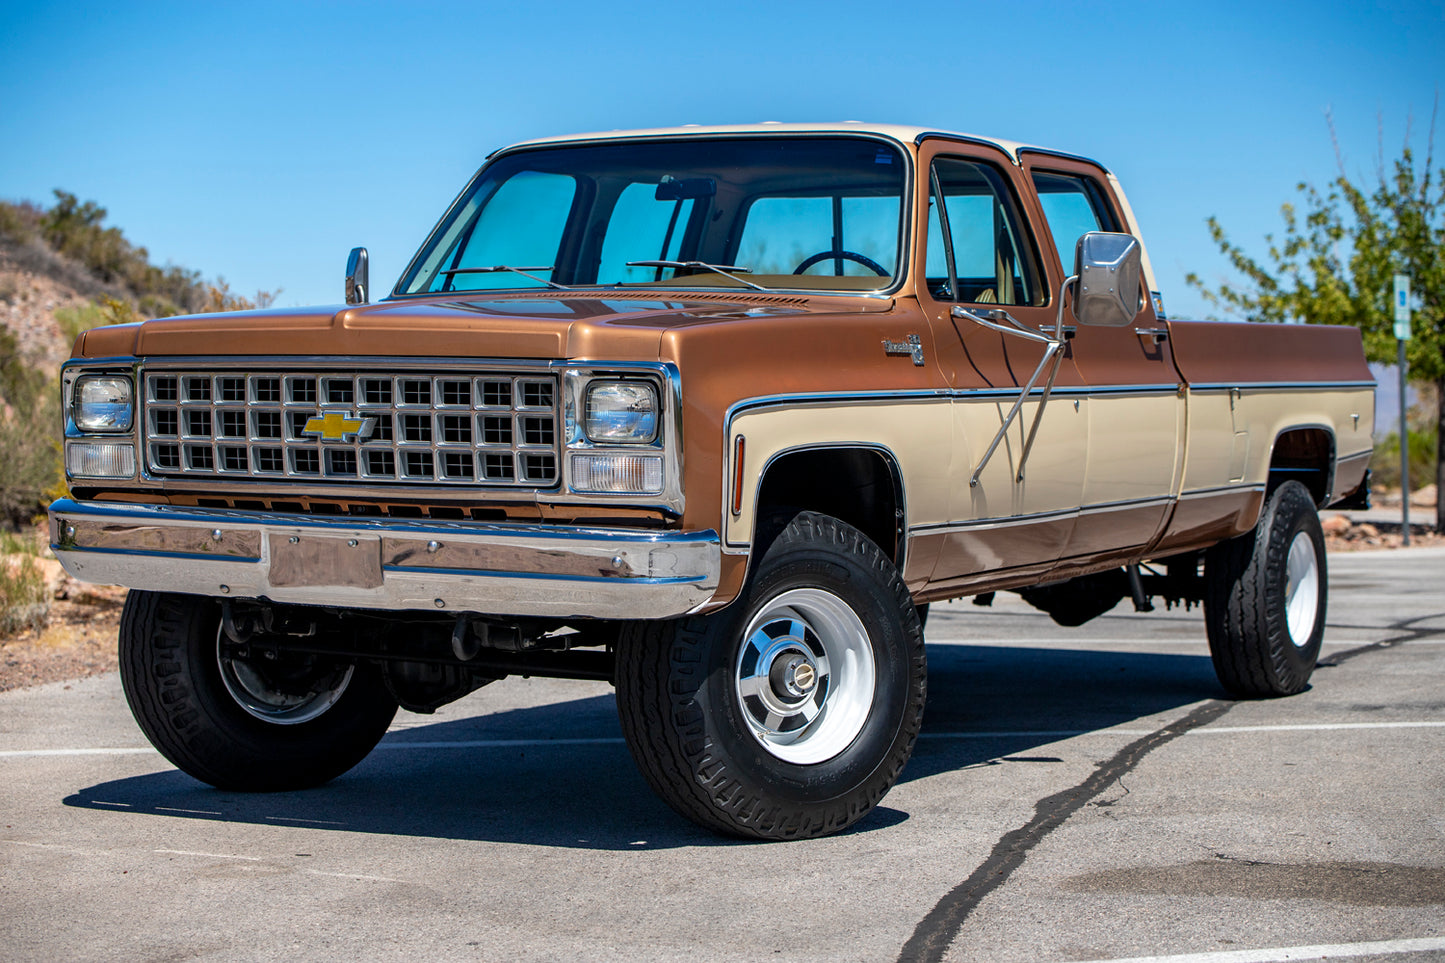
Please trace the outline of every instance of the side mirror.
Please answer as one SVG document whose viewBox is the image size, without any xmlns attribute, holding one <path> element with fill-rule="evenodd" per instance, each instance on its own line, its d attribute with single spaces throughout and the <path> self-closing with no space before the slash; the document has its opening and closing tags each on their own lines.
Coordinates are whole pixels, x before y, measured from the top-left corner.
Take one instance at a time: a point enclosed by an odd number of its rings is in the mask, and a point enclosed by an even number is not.
<svg viewBox="0 0 1445 963">
<path fill-rule="evenodd" d="M 369 286 L 368 255 L 367 249 L 363 247 L 352 248 L 347 261 L 345 283 L 345 300 L 347 304 L 368 304 Z"/>
<path fill-rule="evenodd" d="M 1074 313 L 1081 324 L 1104 326 L 1125 326 L 1133 323 L 1142 307 L 1140 291 L 1141 277 L 1141 248 L 1136 238 L 1129 234 L 1100 232 L 1090 232 L 1081 236 L 1076 246 L 1075 273 L 1077 277 L 1073 302 Z"/>
</svg>

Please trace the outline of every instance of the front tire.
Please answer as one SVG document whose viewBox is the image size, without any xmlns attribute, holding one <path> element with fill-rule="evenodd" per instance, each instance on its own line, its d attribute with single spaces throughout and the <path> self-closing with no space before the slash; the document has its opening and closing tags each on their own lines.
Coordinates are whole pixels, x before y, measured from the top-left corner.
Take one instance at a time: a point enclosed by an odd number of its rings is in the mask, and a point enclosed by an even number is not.
<svg viewBox="0 0 1445 963">
<path fill-rule="evenodd" d="M 705 827 L 732 835 L 771 840 L 816 837 L 840 831 L 870 812 L 893 785 L 908 760 L 920 728 L 925 698 L 926 659 L 919 616 L 894 565 L 873 543 L 851 526 L 823 514 L 801 513 L 791 520 L 767 549 L 740 600 L 717 614 L 676 621 L 635 623 L 622 633 L 617 653 L 619 714 L 631 753 L 654 790 L 679 813 Z"/>
<path fill-rule="evenodd" d="M 1259 698 L 1297 694 L 1307 686 L 1322 645 L 1326 613 L 1327 577 L 1324 540 L 1316 506 L 1307 488 L 1295 480 L 1280 485 L 1271 495 L 1254 531 L 1211 548 L 1205 556 L 1205 617 L 1212 661 L 1221 684 L 1237 698 Z"/>
<path fill-rule="evenodd" d="M 278 791 L 308 788 L 325 783 L 353 767 L 370 752 L 385 733 L 398 707 L 372 664 L 281 653 L 276 659 L 244 658 L 222 646 L 219 606 L 203 597 L 133 590 L 128 594 L 120 623 L 120 670 L 125 694 L 136 720 L 154 746 L 179 769 L 217 788 L 238 791 Z"/>
</svg>

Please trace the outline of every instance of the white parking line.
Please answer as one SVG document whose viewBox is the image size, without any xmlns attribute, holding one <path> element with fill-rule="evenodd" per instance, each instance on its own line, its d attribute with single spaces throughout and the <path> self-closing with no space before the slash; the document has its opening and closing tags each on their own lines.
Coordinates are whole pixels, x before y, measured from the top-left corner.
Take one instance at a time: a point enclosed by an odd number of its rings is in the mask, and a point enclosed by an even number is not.
<svg viewBox="0 0 1445 963">
<path fill-rule="evenodd" d="M 224 854 L 166 849 L 156 849 L 151 852 L 157 854 L 186 856 L 213 859 L 235 860 L 251 862 L 267 862 L 266 858 L 233 854 Z M 304 868 L 303 873 L 316 876 L 356 880 L 402 883 L 406 881 L 393 878 L 366 874 L 331 872 Z"/>
<path fill-rule="evenodd" d="M 1192 634 L 1175 637 L 1157 636 L 1147 639 L 1115 639 L 1095 637 L 1079 638 L 1057 637 L 1039 637 L 1035 638 L 1015 637 L 981 638 L 977 637 L 945 635 L 931 636 L 925 631 L 925 641 L 930 645 L 946 645 L 1000 647 L 1043 647 L 1054 648 L 1080 646 L 1135 646 L 1186 645 L 1202 647 L 1208 646 L 1205 636 Z M 1351 648 L 1375 644 L 1382 639 L 1324 639 L 1323 646 Z M 1408 645 L 1445 644 L 1445 640 L 1422 639 L 1409 641 Z M 1381 628 L 1380 632 L 1388 634 L 1393 630 Z"/>
<path fill-rule="evenodd" d="M 106 755 L 155 754 L 156 750 L 150 747 L 127 747 L 123 748 L 75 748 L 24 750 L 8 750 L 0 751 L 0 757 L 37 757 L 60 756 Z"/>
<path fill-rule="evenodd" d="M 534 748 L 601 745 L 625 745 L 621 737 L 538 738 L 428 741 L 397 740 L 380 742 L 376 749 L 396 751 Z M 1357 730 L 1434 729 L 1445 728 L 1445 720 L 1357 723 L 1322 723 L 1203 727 L 1184 733 L 1191 736 L 1283 732 L 1315 732 Z M 980 740 L 1026 738 L 1064 739 L 1089 736 L 1100 737 L 1135 737 L 1152 734 L 1156 729 L 1126 728 L 1095 729 L 938 731 L 925 731 L 918 738 L 928 740 Z M 146 748 L 115 747 L 36 750 L 0 750 L 0 759 L 33 757 L 108 756 L 155 754 L 155 750 Z M 197 810 L 176 810 L 186 812 L 209 813 Z M 107 805 L 129 805 L 120 803 L 101 803 Z M 267 817 L 287 820 L 292 817 Z"/>
<path fill-rule="evenodd" d="M 1161 955 L 1092 961 L 1092 963 L 1277 963 L 1381 955 L 1391 955 L 1445 950 L 1445 937 L 1424 938 L 1338 944 L 1327 944 L 1261 949 L 1220 951 L 1175 955 Z"/>
<path fill-rule="evenodd" d="M 1258 732 L 1309 731 L 1367 730 L 1388 729 L 1445 728 L 1445 721 L 1398 721 L 1394 722 L 1359 723 L 1325 723 L 1293 725 L 1289 724 L 1275 725 L 1203 727 L 1190 731 L 1188 735 L 1204 735 Z"/>
<path fill-rule="evenodd" d="M 263 857 L 256 857 L 231 854 L 221 854 L 193 851 L 185 851 L 169 849 L 154 849 L 152 853 L 218 859 L 226 859 L 259 862 L 263 861 Z"/>
</svg>

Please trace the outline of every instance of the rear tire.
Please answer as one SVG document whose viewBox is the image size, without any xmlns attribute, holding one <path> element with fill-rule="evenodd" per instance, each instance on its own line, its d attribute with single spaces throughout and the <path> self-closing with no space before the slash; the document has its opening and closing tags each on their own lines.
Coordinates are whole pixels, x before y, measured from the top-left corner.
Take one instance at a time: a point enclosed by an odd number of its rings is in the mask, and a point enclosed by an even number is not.
<svg viewBox="0 0 1445 963">
<path fill-rule="evenodd" d="M 774 840 L 816 837 L 840 831 L 869 813 L 893 785 L 908 760 L 920 728 L 925 696 L 926 658 L 917 610 L 891 561 L 858 530 L 828 516 L 804 512 L 792 519 L 766 550 L 741 599 L 719 613 L 677 621 L 632 623 L 621 636 L 617 656 L 617 698 L 623 730 L 635 760 L 655 792 L 680 814 L 709 829 L 737 836 Z"/>
<path fill-rule="evenodd" d="M 136 720 L 154 746 L 179 769 L 218 788 L 239 791 L 277 791 L 303 789 L 323 784 L 353 767 L 370 752 L 385 733 L 398 707 L 375 667 L 367 663 L 285 654 L 274 660 L 236 658 L 221 648 L 220 611 L 215 601 L 202 597 L 133 590 L 128 595 L 120 624 L 120 670 L 125 694 Z"/>
<path fill-rule="evenodd" d="M 1301 482 L 1287 481 L 1272 493 L 1254 531 L 1212 547 L 1206 554 L 1204 609 L 1211 655 L 1219 681 L 1234 697 L 1257 698 L 1296 694 L 1306 688 L 1321 649 L 1326 615 L 1327 575 L 1323 534 L 1313 497 Z"/>
</svg>

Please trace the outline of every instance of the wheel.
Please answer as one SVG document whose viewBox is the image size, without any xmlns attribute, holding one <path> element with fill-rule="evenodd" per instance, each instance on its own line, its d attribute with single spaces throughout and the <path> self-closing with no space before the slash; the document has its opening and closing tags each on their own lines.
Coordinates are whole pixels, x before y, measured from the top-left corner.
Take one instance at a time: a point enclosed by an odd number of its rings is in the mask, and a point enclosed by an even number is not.
<svg viewBox="0 0 1445 963">
<path fill-rule="evenodd" d="M 398 707 L 374 666 L 364 663 L 281 653 L 274 659 L 265 659 L 253 645 L 248 659 L 222 636 L 219 606 L 210 598 L 131 590 L 122 613 L 119 639 L 121 676 L 126 697 L 135 718 L 153 745 L 179 769 L 220 789 L 243 791 L 281 791 L 319 786 L 353 767 L 370 752 L 386 731 Z"/>
<path fill-rule="evenodd" d="M 849 251 L 836 249 L 816 253 L 804 259 L 794 270 L 793 275 L 801 275 L 811 266 L 823 260 L 836 259 L 850 260 L 860 264 L 882 277 L 890 276 L 890 272 L 872 259 L 864 255 Z"/>
<path fill-rule="evenodd" d="M 1212 660 L 1219 680 L 1230 693 L 1243 699 L 1296 694 L 1305 688 L 1318 658 L 1324 631 L 1327 592 L 1326 561 L 1323 536 L 1317 510 L 1309 491 L 1301 483 L 1289 480 L 1272 493 L 1254 531 L 1213 547 L 1206 553 L 1204 611 Z"/>
<path fill-rule="evenodd" d="M 925 700 L 926 660 L 918 614 L 894 565 L 873 543 L 851 526 L 823 514 L 803 513 L 793 518 L 769 545 L 738 602 L 713 615 L 674 621 L 633 623 L 621 634 L 617 654 L 617 698 L 623 730 L 635 760 L 655 791 L 678 812 L 705 827 L 733 835 L 764 839 L 813 838 L 842 830 L 870 812 L 901 774 L 919 732 Z"/>
</svg>

